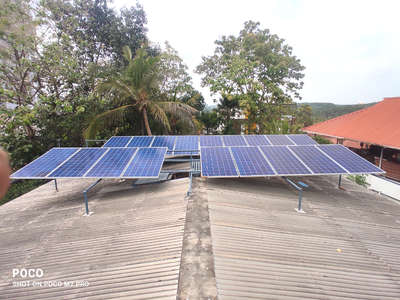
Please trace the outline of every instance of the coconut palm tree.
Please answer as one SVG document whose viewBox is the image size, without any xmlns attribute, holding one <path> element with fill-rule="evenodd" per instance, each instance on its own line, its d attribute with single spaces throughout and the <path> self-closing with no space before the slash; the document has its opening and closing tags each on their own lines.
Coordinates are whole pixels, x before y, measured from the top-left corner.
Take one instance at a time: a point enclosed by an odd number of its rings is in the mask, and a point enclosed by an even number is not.
<svg viewBox="0 0 400 300">
<path fill-rule="evenodd" d="M 128 46 L 123 47 L 123 56 L 127 60 L 128 64 L 121 73 L 115 77 L 102 82 L 96 88 L 97 92 L 101 94 L 106 94 L 111 97 L 118 107 L 95 116 L 85 131 L 86 138 L 93 138 L 97 132 L 105 128 L 118 125 L 131 116 L 139 114 L 141 117 L 148 135 L 153 135 L 149 123 L 149 116 L 163 125 L 165 129 L 170 130 L 170 124 L 166 113 L 168 113 L 181 120 L 185 121 L 193 127 L 192 116 L 197 110 L 186 104 L 179 102 L 170 102 L 155 96 L 157 91 L 160 77 L 158 71 L 159 58 L 155 57 L 149 56 L 143 47 L 138 49 L 134 58 Z"/>
</svg>

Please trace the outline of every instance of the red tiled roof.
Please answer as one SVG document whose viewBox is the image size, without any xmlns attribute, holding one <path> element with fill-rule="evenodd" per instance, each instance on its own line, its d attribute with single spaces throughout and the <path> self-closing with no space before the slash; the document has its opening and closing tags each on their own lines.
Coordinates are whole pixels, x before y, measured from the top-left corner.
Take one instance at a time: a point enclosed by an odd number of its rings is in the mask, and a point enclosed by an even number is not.
<svg viewBox="0 0 400 300">
<path fill-rule="evenodd" d="M 400 97 L 394 97 L 392 98 L 384 98 L 384 100 L 373 106 L 347 114 L 319 123 L 303 128 L 303 132 L 334 137 L 384 146 L 390 148 L 395 148 L 400 149 Z"/>
</svg>

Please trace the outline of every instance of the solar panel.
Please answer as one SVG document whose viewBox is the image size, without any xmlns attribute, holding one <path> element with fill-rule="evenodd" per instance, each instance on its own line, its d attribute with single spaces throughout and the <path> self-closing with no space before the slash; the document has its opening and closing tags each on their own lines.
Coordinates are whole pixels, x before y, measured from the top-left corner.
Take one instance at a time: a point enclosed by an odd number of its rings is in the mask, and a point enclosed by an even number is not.
<svg viewBox="0 0 400 300">
<path fill-rule="evenodd" d="M 247 135 L 243 137 L 247 140 L 248 145 L 253 146 L 270 145 L 269 141 L 266 139 L 264 135 Z"/>
<path fill-rule="evenodd" d="M 48 175 L 48 178 L 77 177 L 82 177 L 101 156 L 109 149 L 107 148 L 82 148 L 63 164 L 58 168 Z"/>
<path fill-rule="evenodd" d="M 139 148 L 136 154 L 131 162 L 122 176 L 124 178 L 141 178 L 145 177 L 152 178 L 158 178 L 160 173 L 161 168 L 163 164 L 167 148 L 163 147 L 164 148 Z"/>
<path fill-rule="evenodd" d="M 125 168 L 130 161 L 137 149 L 138 148 L 112 148 L 85 174 L 85 177 L 106 178 L 108 177 L 113 178 L 120 177 Z"/>
<path fill-rule="evenodd" d="M 153 136 L 134 136 L 128 144 L 127 147 L 149 147 L 151 144 L 154 138 Z"/>
<path fill-rule="evenodd" d="M 230 152 L 229 148 L 221 147 L 207 147 L 205 148 L 201 148 L 201 170 L 202 176 L 211 177 L 237 177 L 238 175 L 235 165 Z"/>
<path fill-rule="evenodd" d="M 311 174 L 311 172 L 292 154 L 286 146 L 260 146 L 260 148 L 266 156 L 268 160 L 275 170 L 277 174 L 282 175 L 304 175 Z"/>
<path fill-rule="evenodd" d="M 224 143 L 225 146 L 247 146 L 247 144 L 243 136 L 239 135 L 226 135 L 222 136 Z"/>
<path fill-rule="evenodd" d="M 319 145 L 318 148 L 328 155 L 337 162 L 344 168 L 351 173 L 385 173 L 381 169 L 364 159 L 345 147 L 341 145 Z"/>
<path fill-rule="evenodd" d="M 206 136 L 200 136 L 200 145 L 201 147 L 206 146 L 223 146 L 223 144 L 221 136 L 215 135 L 208 135 Z"/>
<path fill-rule="evenodd" d="M 339 166 L 333 161 L 314 146 L 288 146 L 312 171 L 313 173 L 318 174 L 329 174 L 348 173 L 344 169 Z"/>
<path fill-rule="evenodd" d="M 156 136 L 152 144 L 152 147 L 167 147 L 169 151 L 170 150 L 173 150 L 174 148 L 176 137 L 177 136 Z"/>
<path fill-rule="evenodd" d="M 52 148 L 52 149 L 27 165 L 10 176 L 10 177 L 14 179 L 21 178 L 29 179 L 46 177 L 48 174 L 76 152 L 77 152 L 79 148 Z"/>
<path fill-rule="evenodd" d="M 297 145 L 314 145 L 318 144 L 317 142 L 307 135 L 303 134 L 291 134 L 286 136 L 290 137 L 288 138 L 291 140 Z"/>
<path fill-rule="evenodd" d="M 174 150 L 178 150 L 180 151 L 179 152 L 174 152 L 175 155 L 187 155 L 194 154 L 192 155 L 198 154 L 199 144 L 199 137 L 197 136 L 177 136 L 176 142 Z M 184 150 L 197 150 L 194 152 L 180 152 Z"/>
<path fill-rule="evenodd" d="M 240 175 L 241 176 L 260 176 L 273 175 L 275 174 L 271 167 L 268 163 L 264 158 L 260 151 L 257 147 L 231 147 L 232 153 L 236 162 Z"/>
<path fill-rule="evenodd" d="M 113 136 L 115 137 L 111 137 L 103 146 L 104 147 L 125 147 L 131 139 L 133 137 L 127 136 Z"/>
<path fill-rule="evenodd" d="M 265 137 L 268 139 L 271 145 L 294 145 L 294 141 L 293 143 L 287 136 L 283 135 L 266 135 Z"/>
</svg>

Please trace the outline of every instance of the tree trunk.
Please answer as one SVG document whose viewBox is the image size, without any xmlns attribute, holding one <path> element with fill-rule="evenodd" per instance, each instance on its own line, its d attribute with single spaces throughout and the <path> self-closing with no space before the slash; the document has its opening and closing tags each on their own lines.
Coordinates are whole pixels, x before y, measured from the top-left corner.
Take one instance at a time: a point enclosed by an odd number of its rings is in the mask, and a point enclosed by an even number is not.
<svg viewBox="0 0 400 300">
<path fill-rule="evenodd" d="M 152 134 L 149 124 L 148 120 L 147 111 L 146 107 L 144 107 L 142 111 L 143 115 L 143 118 L 145 126 L 148 136 L 152 136 Z"/>
</svg>

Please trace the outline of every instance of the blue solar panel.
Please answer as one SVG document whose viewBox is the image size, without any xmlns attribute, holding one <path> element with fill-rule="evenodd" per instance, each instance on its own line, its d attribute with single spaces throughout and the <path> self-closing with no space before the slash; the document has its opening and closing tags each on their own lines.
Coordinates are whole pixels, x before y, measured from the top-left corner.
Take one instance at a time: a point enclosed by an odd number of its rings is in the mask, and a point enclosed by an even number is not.
<svg viewBox="0 0 400 300">
<path fill-rule="evenodd" d="M 219 147 L 211 147 L 209 148 L 201 148 L 201 170 L 202 176 L 209 177 L 237 177 L 238 175 L 235 165 L 230 152 L 229 148 Z"/>
<path fill-rule="evenodd" d="M 27 165 L 10 176 L 12 178 L 42 178 L 46 177 L 49 173 L 57 167 L 80 148 L 54 148 L 49 151 Z"/>
<path fill-rule="evenodd" d="M 286 135 L 297 145 L 314 145 L 318 144 L 317 142 L 307 135 L 303 134 L 292 134 L 290 135 Z"/>
<path fill-rule="evenodd" d="M 226 135 L 222 136 L 225 146 L 247 146 L 245 139 L 240 135 Z"/>
<path fill-rule="evenodd" d="M 294 144 L 287 136 L 283 135 L 266 135 L 266 137 L 272 145 L 294 145 Z"/>
<path fill-rule="evenodd" d="M 276 175 L 257 147 L 231 147 L 232 153 L 236 162 L 236 164 L 239 170 L 240 176 L 257 176 Z"/>
<path fill-rule="evenodd" d="M 152 147 L 167 147 L 169 151 L 170 150 L 173 150 L 174 148 L 176 137 L 177 136 L 156 136 L 152 144 Z"/>
<path fill-rule="evenodd" d="M 247 143 L 251 146 L 257 146 L 266 145 L 270 145 L 269 141 L 266 139 L 264 135 L 247 135 L 245 136 L 244 136 L 247 141 Z"/>
<path fill-rule="evenodd" d="M 111 148 L 92 168 L 85 176 L 86 177 L 106 178 L 107 177 L 120 177 L 125 168 L 134 154 L 138 148 Z"/>
<path fill-rule="evenodd" d="M 181 150 L 177 152 L 174 152 L 175 155 L 187 155 L 194 154 L 192 155 L 198 154 L 199 144 L 199 137 L 197 136 L 178 136 L 176 140 L 175 149 L 173 150 Z M 184 150 L 197 150 L 192 152 L 191 151 L 185 152 L 180 152 Z"/>
<path fill-rule="evenodd" d="M 344 169 L 340 167 L 333 161 L 314 146 L 288 146 L 315 174 L 327 174 L 348 173 Z"/>
<path fill-rule="evenodd" d="M 223 144 L 221 136 L 215 135 L 208 135 L 206 136 L 200 136 L 200 146 L 223 146 Z"/>
<path fill-rule="evenodd" d="M 57 169 L 48 175 L 49 178 L 66 177 L 82 177 L 101 156 L 109 149 L 107 148 L 81 148 L 81 150 L 76 153 L 67 161 L 61 166 Z"/>
<path fill-rule="evenodd" d="M 149 147 L 154 138 L 153 136 L 134 136 L 127 146 L 128 147 Z"/>
<path fill-rule="evenodd" d="M 103 146 L 104 147 L 124 147 L 127 145 L 131 138 L 130 136 L 113 136 L 115 137 L 111 137 Z"/>
<path fill-rule="evenodd" d="M 302 175 L 311 174 L 311 172 L 292 154 L 286 146 L 260 146 L 260 148 L 263 152 L 275 170 L 279 175 L 297 175 L 304 174 Z"/>
<path fill-rule="evenodd" d="M 163 164 L 167 148 L 139 148 L 135 156 L 122 176 L 124 178 L 141 178 L 145 177 L 158 178 L 161 168 Z"/>
<path fill-rule="evenodd" d="M 341 145 L 321 145 L 316 147 L 319 148 L 337 162 L 343 167 L 351 173 L 383 173 L 383 171 L 376 166 L 364 159 L 345 147 Z"/>
</svg>

